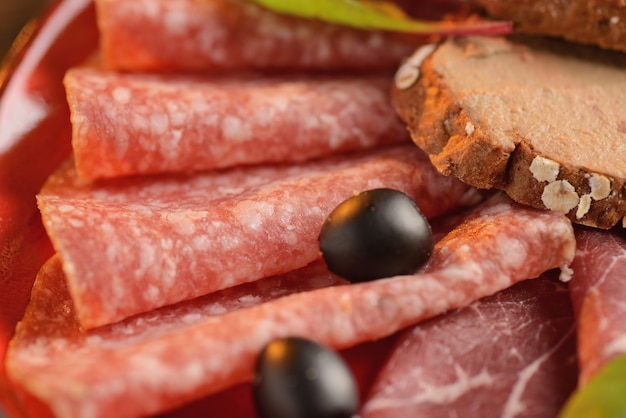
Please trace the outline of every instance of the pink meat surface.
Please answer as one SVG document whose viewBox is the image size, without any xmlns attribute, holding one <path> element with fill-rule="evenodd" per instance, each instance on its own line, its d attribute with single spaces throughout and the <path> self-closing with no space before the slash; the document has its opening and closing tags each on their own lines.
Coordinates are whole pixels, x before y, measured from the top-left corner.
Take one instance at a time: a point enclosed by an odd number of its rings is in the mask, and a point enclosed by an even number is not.
<svg viewBox="0 0 626 418">
<path fill-rule="evenodd" d="M 379 149 L 350 156 L 339 156 L 302 164 L 240 168 L 229 171 L 153 177 L 137 177 L 93 183 L 79 181 L 70 163 L 50 178 L 38 197 L 45 226 L 57 251 L 61 256 L 81 323 L 86 328 L 112 323 L 131 315 L 304 266 L 318 257 L 319 247 L 317 239 L 321 225 L 334 207 L 356 192 L 378 187 L 388 187 L 400 190 L 415 198 L 425 215 L 430 218 L 460 205 L 474 204 L 481 198 L 478 192 L 454 179 L 438 174 L 421 151 L 409 144 L 389 149 Z"/>
<path fill-rule="evenodd" d="M 101 34 L 101 49 L 106 64 L 112 68 L 126 70 L 200 70 L 261 68 L 266 69 L 351 69 L 355 70 L 380 69 L 395 69 L 402 59 L 412 52 L 415 45 L 384 34 L 346 28 L 320 22 L 276 14 L 260 7 L 252 2 L 232 0 L 97 0 L 98 22 Z"/>
<path fill-rule="evenodd" d="M 188 403 L 179 408 L 158 415 L 159 418 L 193 418 L 206 417 L 209 410 L 211 417 L 246 418 L 258 418 L 253 398 L 253 388 L 251 382 L 245 382 L 196 401 Z M 379 369 L 389 354 L 395 340 L 396 334 L 389 337 L 371 342 L 366 342 L 339 352 L 352 372 L 361 394 L 361 399 L 364 399 Z"/>
<path fill-rule="evenodd" d="M 286 274 L 263 279 L 150 312 L 107 327 L 85 332 L 77 321 L 73 302 L 68 292 L 65 276 L 61 268 L 60 258 L 56 254 L 44 266 L 37 277 L 31 297 L 32 301 L 23 319 L 18 325 L 15 337 L 16 351 L 31 357 L 30 366 L 40 371 L 30 375 L 21 375 L 25 378 L 24 386 L 37 385 L 38 373 L 45 370 L 50 360 L 64 362 L 66 367 L 75 368 L 79 375 L 97 367 L 88 357 L 94 353 L 105 364 L 116 365 L 117 350 L 147 343 L 156 338 L 175 338 L 176 334 L 206 319 L 249 307 L 294 293 L 304 292 L 324 287 L 345 284 L 345 280 L 330 274 L 320 261 Z M 138 357 L 135 367 L 144 367 L 147 374 L 158 372 L 158 364 L 151 362 L 155 359 Z M 107 390 L 108 383 L 103 381 L 95 393 L 74 393 L 80 397 L 100 396 L 100 390 Z M 29 412 L 29 416 L 40 418 L 49 415 L 48 407 Z M 70 381 L 69 391 L 80 391 L 83 383 L 88 384 L 88 379 L 82 383 L 78 380 Z M 61 409 L 55 411 L 55 416 L 66 416 L 67 410 Z M 88 410 L 83 410 L 78 417 L 89 417 Z M 16 375 L 22 374 L 22 368 L 18 366 Z M 177 353 L 171 352 L 172 360 L 177 357 Z M 26 405 L 38 404 L 26 401 Z M 28 353 L 20 352 L 25 347 Z M 38 388 L 32 393 L 38 395 Z M 70 373 L 69 369 L 62 373 Z"/>
<path fill-rule="evenodd" d="M 568 291 L 564 285 L 544 278 L 522 282 L 493 296 L 482 299 L 446 315 L 424 322 L 401 335 L 389 359 L 382 369 L 362 410 L 361 417 L 368 418 L 427 417 L 431 418 L 456 416 L 515 418 L 554 418 L 576 386 L 577 376 L 575 324 Z"/>
<path fill-rule="evenodd" d="M 570 222 L 564 217 L 553 213 L 536 211 L 516 205 L 505 199 L 494 199 L 481 207 L 438 243 L 428 272 L 358 284 L 334 286 L 296 293 L 216 316 L 196 300 L 133 318 L 112 326 L 85 331 L 77 323 L 67 290 L 61 289 L 64 285 L 59 263 L 50 265 L 38 280 L 27 315 L 20 325 L 7 355 L 7 368 L 13 380 L 59 415 L 66 417 L 132 417 L 156 413 L 224 389 L 251 379 L 257 352 L 273 338 L 290 335 L 304 336 L 336 349 L 342 349 L 388 336 L 403 328 L 495 293 L 525 279 L 539 276 L 544 271 L 569 264 L 574 256 L 575 240 Z M 173 314 L 173 309 L 185 310 L 185 315 Z M 308 276 L 306 280 L 315 282 L 317 278 Z M 328 283 L 328 272 L 321 273 Z"/>
<path fill-rule="evenodd" d="M 410 142 L 408 133 L 397 117 L 390 99 L 391 76 L 263 76 L 259 74 L 231 76 L 162 76 L 117 73 L 96 68 L 72 69 L 66 76 L 65 83 L 72 116 L 74 156 L 79 176 L 88 179 L 150 173 L 214 169 L 252 163 L 301 161 L 341 151 L 369 148 L 382 144 Z"/>
<path fill-rule="evenodd" d="M 576 234 L 577 242 L 576 256 L 572 266 L 574 272 L 570 285 L 571 296 L 578 323 L 578 343 L 580 370 L 580 385 L 585 385 L 601 368 L 619 355 L 626 353 L 626 307 L 624 303 L 626 292 L 626 242 L 623 238 L 610 233 L 587 229 L 579 229 Z"/>
</svg>

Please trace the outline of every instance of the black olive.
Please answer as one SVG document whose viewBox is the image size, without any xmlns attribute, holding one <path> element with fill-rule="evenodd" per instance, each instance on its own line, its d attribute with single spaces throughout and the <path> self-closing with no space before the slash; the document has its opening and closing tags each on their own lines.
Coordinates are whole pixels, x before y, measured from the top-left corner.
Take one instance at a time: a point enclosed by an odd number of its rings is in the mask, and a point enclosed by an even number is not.
<svg viewBox="0 0 626 418">
<path fill-rule="evenodd" d="M 426 262 L 432 253 L 434 246 L 431 227 L 419 209 L 415 201 L 405 194 L 397 190 L 382 188 L 363 192 L 347 199 L 333 210 L 323 225 L 319 237 L 320 251 L 330 271 L 353 282 L 367 281 L 381 278 L 413 273 Z"/>
<path fill-rule="evenodd" d="M 359 402 L 358 389 L 349 367 L 337 353 L 312 341 L 298 337 L 287 337 L 271 341 L 261 352 L 257 360 L 253 389 L 256 407 L 261 418 L 351 418 L 357 413 Z"/>
</svg>

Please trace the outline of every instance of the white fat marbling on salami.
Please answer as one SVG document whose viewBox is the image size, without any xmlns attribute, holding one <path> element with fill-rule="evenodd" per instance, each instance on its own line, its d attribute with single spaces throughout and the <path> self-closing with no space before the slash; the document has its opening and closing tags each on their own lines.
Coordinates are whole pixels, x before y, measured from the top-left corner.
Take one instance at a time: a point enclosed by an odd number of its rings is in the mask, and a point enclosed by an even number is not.
<svg viewBox="0 0 626 418">
<path fill-rule="evenodd" d="M 263 76 L 259 75 L 201 76 L 122 74 L 89 67 L 70 70 L 65 81 L 72 117 L 74 154 L 79 175 L 85 178 L 113 177 L 145 173 L 202 170 L 263 162 L 286 162 L 307 160 L 331 153 L 372 147 L 383 144 L 410 142 L 408 134 L 396 115 L 390 99 L 390 78 L 385 76 Z"/>
<path fill-rule="evenodd" d="M 447 315 L 432 319 L 406 331 L 398 338 L 386 363 L 381 369 L 368 397 L 364 402 L 360 416 L 364 418 L 435 416 L 483 416 L 549 418 L 556 416 L 576 386 L 577 366 L 574 316 L 567 289 L 562 285 L 546 277 L 520 283 L 495 295 L 474 302 Z"/>
<path fill-rule="evenodd" d="M 346 156 L 334 157 L 303 164 L 251 167 L 219 172 L 121 179 L 90 184 L 79 181 L 70 162 L 50 179 L 38 198 L 45 225 L 55 248 L 61 255 L 82 325 L 89 328 L 115 322 L 128 316 L 306 265 L 317 257 L 319 228 L 333 208 L 355 192 L 371 188 L 374 178 L 377 186 L 401 190 L 415 198 L 426 216 L 432 217 L 458 206 L 474 204 L 481 199 L 480 193 L 455 179 L 438 174 L 423 153 L 411 144 Z"/>
<path fill-rule="evenodd" d="M 585 385 L 599 371 L 612 360 L 626 352 L 626 345 L 624 337 L 626 330 L 624 295 L 625 291 L 624 280 L 624 272 L 626 268 L 626 241 L 623 237 L 602 231 L 587 229 L 582 229 L 577 232 L 577 248 L 575 260 L 572 264 L 573 274 L 569 284 L 573 303 L 578 323 L 578 348 L 580 363 L 580 386 Z"/>
<path fill-rule="evenodd" d="M 264 69 L 357 70 L 395 69 L 405 57 L 413 52 L 416 45 L 393 35 L 353 29 L 274 13 L 248 1 L 226 0 L 134 0 L 97 0 L 102 56 L 109 67 L 125 70 L 200 70 L 260 68 Z"/>
<path fill-rule="evenodd" d="M 321 263 L 291 274 L 298 280 L 272 288 L 271 282 L 263 280 L 134 317 L 113 325 L 86 331 L 77 324 L 70 296 L 63 288 L 65 282 L 58 259 L 49 264 L 38 278 L 29 310 L 7 354 L 7 364 L 11 378 L 55 411 L 78 417 L 93 412 L 93 417 L 150 415 L 207 395 L 251 378 L 257 353 L 266 343 L 275 338 L 288 335 L 305 336 L 338 350 L 390 335 L 401 329 L 509 287 L 514 283 L 540 275 L 544 271 L 568 264 L 574 256 L 574 235 L 568 219 L 555 213 L 537 211 L 502 201 L 492 201 L 477 209 L 437 244 L 431 260 L 422 272 L 359 284 L 303 289 L 280 297 L 263 286 L 279 290 L 316 285 L 325 276 L 332 280 Z M 524 248 L 532 248 L 523 264 L 510 263 L 493 257 L 501 235 L 517 240 Z M 214 304 L 231 306 L 223 315 L 211 316 Z M 243 307 L 241 301 L 258 302 L 254 294 L 263 297 L 264 303 Z M 481 265 L 479 270 L 469 269 L 462 277 L 463 265 Z M 75 391 L 76 387 L 89 387 L 89 392 Z M 158 373 L 145 368 L 146 363 L 153 365 Z"/>
<path fill-rule="evenodd" d="M 112 95 L 115 101 L 116 101 L 121 104 L 127 104 L 130 102 L 132 93 L 131 90 L 125 87 L 115 87 L 113 90 Z"/>
</svg>

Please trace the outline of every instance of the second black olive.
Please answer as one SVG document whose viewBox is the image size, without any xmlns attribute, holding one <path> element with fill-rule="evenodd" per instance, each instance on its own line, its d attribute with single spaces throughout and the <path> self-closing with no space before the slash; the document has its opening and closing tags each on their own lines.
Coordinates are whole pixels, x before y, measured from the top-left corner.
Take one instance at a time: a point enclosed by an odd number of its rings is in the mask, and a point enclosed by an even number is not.
<svg viewBox="0 0 626 418">
<path fill-rule="evenodd" d="M 357 413 L 359 404 L 358 389 L 350 370 L 341 357 L 335 352 L 310 340 L 298 337 L 287 337 L 272 341 L 264 348 L 258 357 L 254 382 L 254 400 L 260 417 L 265 418 L 351 418 Z"/>
<path fill-rule="evenodd" d="M 320 250 L 330 271 L 353 282 L 367 281 L 381 278 L 414 273 L 432 254 L 434 244 L 430 225 L 419 209 L 415 201 L 405 194 L 397 190 L 383 188 L 366 191 L 349 198 L 334 209 L 322 227 L 319 238 Z"/>
</svg>

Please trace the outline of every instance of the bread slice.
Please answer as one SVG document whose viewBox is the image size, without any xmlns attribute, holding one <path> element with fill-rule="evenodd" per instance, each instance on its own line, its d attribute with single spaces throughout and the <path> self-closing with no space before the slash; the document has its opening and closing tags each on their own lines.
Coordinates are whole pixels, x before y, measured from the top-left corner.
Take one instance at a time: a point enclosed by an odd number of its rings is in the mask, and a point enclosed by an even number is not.
<svg viewBox="0 0 626 418">
<path fill-rule="evenodd" d="M 555 36 L 581 43 L 597 45 L 601 47 L 626 51 L 626 2 L 621 0 L 474 0 L 467 0 L 482 9 L 495 18 L 509 20 L 514 22 L 517 33 L 537 34 Z"/>
<path fill-rule="evenodd" d="M 454 176 L 476 187 L 501 189 L 518 202 L 538 208 L 545 208 L 564 213 L 576 223 L 607 229 L 621 221 L 625 224 L 626 200 L 626 54 L 544 39 L 513 40 L 501 37 L 448 38 L 440 45 L 423 47 L 407 60 L 397 72 L 393 95 L 399 115 L 406 123 L 415 143 L 430 155 L 431 160 L 440 172 Z"/>
</svg>

